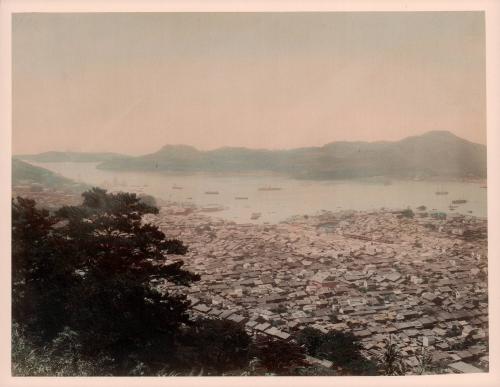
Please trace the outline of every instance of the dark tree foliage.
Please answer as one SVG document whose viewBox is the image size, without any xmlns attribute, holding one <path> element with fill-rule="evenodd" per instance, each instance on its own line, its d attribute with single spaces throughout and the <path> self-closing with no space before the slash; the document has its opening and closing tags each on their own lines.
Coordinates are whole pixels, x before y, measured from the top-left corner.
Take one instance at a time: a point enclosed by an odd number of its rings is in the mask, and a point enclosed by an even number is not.
<svg viewBox="0 0 500 387">
<path fill-rule="evenodd" d="M 303 346 L 306 352 L 307 353 L 312 356 L 317 356 L 320 351 L 320 348 L 323 343 L 325 339 L 325 334 L 319 330 L 314 328 L 306 327 L 298 333 L 297 338 L 297 343 L 302 346 Z"/>
<path fill-rule="evenodd" d="M 293 342 L 275 339 L 268 336 L 261 335 L 257 337 L 253 344 L 251 352 L 259 361 L 261 366 L 263 366 L 268 372 L 280 375 L 291 375 L 296 374 L 298 370 L 306 366 L 307 366 L 304 349 L 299 345 Z"/>
<path fill-rule="evenodd" d="M 182 348 L 178 356 L 179 361 L 178 368 L 188 370 L 193 369 L 206 375 L 220 375 L 227 372 L 245 368 L 248 364 L 249 358 L 249 350 L 251 338 L 246 332 L 242 325 L 229 320 L 209 319 L 204 318 L 197 320 L 190 326 L 185 329 L 179 340 Z"/>
<path fill-rule="evenodd" d="M 332 361 L 336 367 L 341 367 L 345 373 L 355 375 L 376 374 L 376 365 L 363 357 L 361 353 L 361 344 L 357 338 L 350 332 L 331 331 L 326 334 L 314 328 L 304 328 L 297 336 L 297 342 L 304 347 L 307 353 L 312 356 Z"/>
<path fill-rule="evenodd" d="M 84 193 L 82 206 L 63 207 L 53 215 L 44 210 L 37 209 L 34 201 L 20 198 L 13 201 L 12 241 L 13 251 L 13 317 L 32 338 L 43 344 L 48 342 L 64 329 L 69 329 L 77 335 L 83 356 L 90 359 L 105 356 L 113 359 L 113 374 L 126 374 L 139 362 L 152 371 L 161 367 L 173 357 L 174 339 L 180 327 L 189 322 L 187 311 L 189 303 L 185 296 L 161 293 L 152 286 L 151 281 L 160 279 L 186 286 L 200 277 L 182 269 L 183 261 L 166 264 L 167 254 L 183 255 L 188 250 L 180 241 L 167 239 L 158 227 L 142 222 L 142 215 L 149 213 L 158 213 L 157 209 L 142 202 L 135 194 L 125 193 L 110 194 L 101 189 L 95 188 Z"/>
<path fill-rule="evenodd" d="M 12 204 L 12 319 L 21 323 L 25 330 L 33 334 L 33 340 L 43 343 L 55 337 L 67 321 L 67 317 L 70 312 L 70 294 L 68 290 L 77 286 L 82 279 L 75 273 L 76 261 L 75 256 L 71 254 L 66 255 L 67 249 L 65 236 L 55 226 L 58 220 L 47 211 L 36 207 L 35 201 L 29 199 L 17 198 Z"/>
</svg>

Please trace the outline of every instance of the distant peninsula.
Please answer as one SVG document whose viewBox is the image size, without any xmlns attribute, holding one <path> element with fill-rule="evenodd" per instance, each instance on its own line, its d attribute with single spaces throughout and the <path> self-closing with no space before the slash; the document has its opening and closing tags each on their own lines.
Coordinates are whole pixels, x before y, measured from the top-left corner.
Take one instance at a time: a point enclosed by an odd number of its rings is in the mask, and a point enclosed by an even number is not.
<svg viewBox="0 0 500 387">
<path fill-rule="evenodd" d="M 100 162 L 112 160 L 119 160 L 132 157 L 125 155 L 116 153 L 108 152 L 95 153 L 89 152 L 49 151 L 44 153 L 33 154 L 15 155 L 15 158 L 28 161 L 43 162 Z"/>
<path fill-rule="evenodd" d="M 280 173 L 294 178 L 322 180 L 361 178 L 380 176 L 395 178 L 486 178 L 487 161 L 485 145 L 470 142 L 446 131 L 433 131 L 417 136 L 408 137 L 399 141 L 359 142 L 333 142 L 320 147 L 310 147 L 282 150 L 252 149 L 237 147 L 226 147 L 208 151 L 201 151 L 191 146 L 183 145 L 167 145 L 154 153 L 136 157 L 108 153 L 102 154 L 71 154 L 62 155 L 58 152 L 48 152 L 43 154 L 17 157 L 28 160 L 41 161 L 102 161 L 97 167 L 100 169 L 128 171 L 186 172 L 235 173 L 258 171 Z"/>
</svg>

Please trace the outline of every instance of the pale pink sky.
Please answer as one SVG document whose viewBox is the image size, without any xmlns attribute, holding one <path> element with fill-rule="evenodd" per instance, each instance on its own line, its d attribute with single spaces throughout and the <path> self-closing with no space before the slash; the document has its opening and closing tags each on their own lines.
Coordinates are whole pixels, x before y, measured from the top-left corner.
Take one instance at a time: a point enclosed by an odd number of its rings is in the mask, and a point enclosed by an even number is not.
<svg viewBox="0 0 500 387">
<path fill-rule="evenodd" d="M 448 130 L 466 139 L 484 144 L 486 140 L 484 14 L 477 12 L 421 13 L 169 14 L 16 14 L 13 19 L 13 153 L 33 153 L 51 150 L 108 151 L 136 154 L 152 152 L 166 144 L 191 144 L 202 150 L 223 146 L 242 146 L 256 148 L 288 148 L 320 145 L 337 140 L 394 140 L 432 130 Z"/>
</svg>

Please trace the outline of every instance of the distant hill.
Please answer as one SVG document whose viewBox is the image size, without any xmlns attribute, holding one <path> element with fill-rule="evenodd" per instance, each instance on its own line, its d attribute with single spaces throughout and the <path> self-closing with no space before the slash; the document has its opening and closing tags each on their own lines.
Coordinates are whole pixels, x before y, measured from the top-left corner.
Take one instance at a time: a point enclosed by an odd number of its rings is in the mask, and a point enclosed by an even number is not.
<svg viewBox="0 0 500 387">
<path fill-rule="evenodd" d="M 101 169 L 147 171 L 226 172 L 270 171 L 285 174 L 296 178 L 309 179 L 341 179 L 363 177 L 384 176 L 397 178 L 458 177 L 473 177 L 482 178 L 486 177 L 486 146 L 470 142 L 445 131 L 432 131 L 419 136 L 410 137 L 394 142 L 335 142 L 319 147 L 312 147 L 287 150 L 275 150 L 236 148 L 229 147 L 208 151 L 200 151 L 193 147 L 184 145 L 168 145 L 151 154 L 123 159 L 106 160 L 97 166 Z"/>
<path fill-rule="evenodd" d="M 37 154 L 27 155 L 16 155 L 15 157 L 20 159 L 25 160 L 40 162 L 101 162 L 109 160 L 119 160 L 129 158 L 130 156 L 114 153 L 109 152 L 99 153 L 75 152 L 66 152 L 50 151 Z"/>
<path fill-rule="evenodd" d="M 29 185 L 38 184 L 42 186 L 57 189 L 69 189 L 75 191 L 82 191 L 89 188 L 87 185 L 77 183 L 70 179 L 66 178 L 44 168 L 37 167 L 18 159 L 13 158 L 12 161 L 12 185 L 15 186 L 28 184 Z"/>
</svg>

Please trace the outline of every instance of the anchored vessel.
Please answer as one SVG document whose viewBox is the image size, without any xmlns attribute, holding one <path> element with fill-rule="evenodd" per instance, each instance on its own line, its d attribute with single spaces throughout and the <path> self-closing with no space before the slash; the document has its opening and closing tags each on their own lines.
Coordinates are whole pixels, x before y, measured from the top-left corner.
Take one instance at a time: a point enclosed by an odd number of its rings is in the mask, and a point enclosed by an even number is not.
<svg viewBox="0 0 500 387">
<path fill-rule="evenodd" d="M 207 205 L 209 206 L 202 207 L 201 210 L 203 212 L 215 212 L 224 210 L 224 207 L 217 205 Z"/>
</svg>

